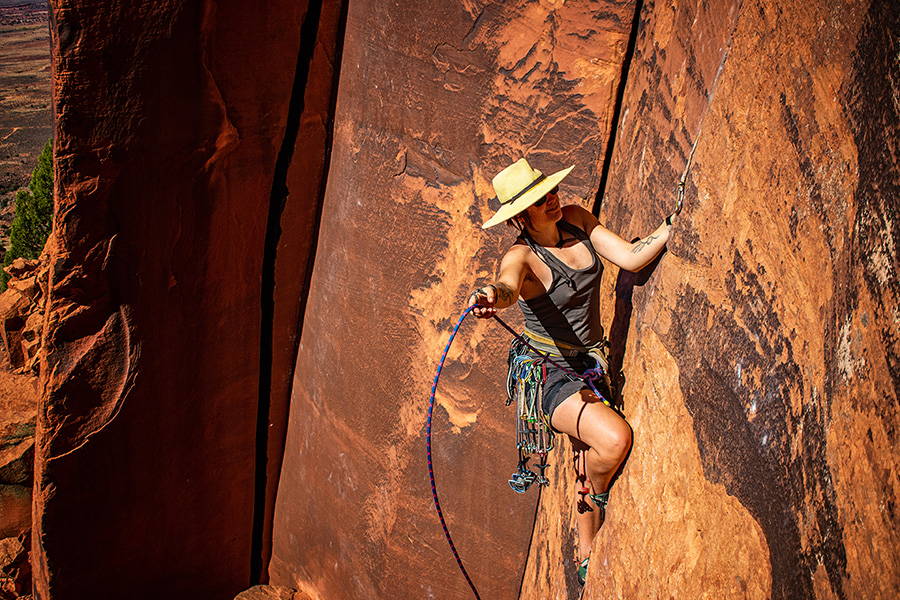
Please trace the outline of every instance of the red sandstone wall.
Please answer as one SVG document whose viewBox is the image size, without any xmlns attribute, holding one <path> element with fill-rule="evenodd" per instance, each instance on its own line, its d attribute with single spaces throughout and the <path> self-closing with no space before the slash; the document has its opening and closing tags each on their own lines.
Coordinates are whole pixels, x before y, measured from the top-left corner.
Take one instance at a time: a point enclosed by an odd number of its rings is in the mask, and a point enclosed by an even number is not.
<svg viewBox="0 0 900 600">
<path fill-rule="evenodd" d="M 271 503 L 276 478 L 261 479 L 266 468 L 278 474 L 287 398 L 282 372 L 293 360 L 293 331 L 279 322 L 270 359 L 280 369 L 271 400 L 275 421 L 262 427 L 274 461 L 270 465 L 257 431 L 261 383 L 268 375 L 260 360 L 262 296 L 274 297 L 274 314 L 295 322 L 313 222 L 324 153 L 322 123 L 327 123 L 334 33 L 326 35 L 311 70 L 325 83 L 311 89 L 310 113 L 302 113 L 296 162 L 307 170 L 288 174 L 292 210 L 273 214 L 293 237 L 289 248 L 278 248 L 283 261 L 275 290 L 260 290 L 264 248 L 279 240 L 266 232 L 277 157 L 283 139 L 298 57 L 308 40 L 299 38 L 306 3 L 279 2 L 259 11 L 243 2 L 156 2 L 137 6 L 120 2 L 58 2 L 52 8 L 57 201 L 48 324 L 42 367 L 44 386 L 37 426 L 34 557 L 37 597 L 45 599 L 83 598 L 87 592 L 107 598 L 229 598 L 251 583 L 251 565 L 266 562 L 266 542 L 254 528 L 254 497 L 261 482 Z M 285 281 L 285 271 L 300 275 L 297 281 Z"/>
<path fill-rule="evenodd" d="M 271 384 L 268 402 L 268 430 L 266 464 L 266 487 L 261 564 L 263 569 L 263 581 L 267 581 L 265 570 L 271 556 L 274 508 L 281 471 L 295 363 L 313 263 L 331 143 L 331 135 L 346 4 L 342 2 L 329 2 L 304 17 L 303 36 L 315 28 L 315 44 L 299 56 L 295 86 L 295 103 L 302 101 L 292 152 L 283 156 L 285 196 L 278 224 L 277 246 L 274 253 L 273 290 Z"/>
<path fill-rule="evenodd" d="M 275 518 L 272 582 L 299 588 L 318 598 L 465 598 L 469 592 L 448 550 L 432 507 L 425 467 L 423 428 L 427 391 L 451 321 L 462 310 L 463 297 L 476 278 L 491 277 L 500 250 L 515 236 L 502 228 L 484 234 L 478 227 L 488 213 L 489 177 L 525 151 L 540 169 L 557 169 L 575 162 L 579 166 L 562 188 L 589 206 L 597 183 L 633 8 L 632 4 L 572 2 L 557 6 L 528 3 L 456 3 L 406 2 L 401 9 L 379 1 L 350 4 L 336 118 L 336 129 L 318 250 L 297 364 L 288 438 Z M 436 474 L 454 537 L 485 598 L 516 598 L 524 564 L 537 495 L 516 496 L 505 483 L 516 464 L 511 411 L 503 405 L 502 371 L 508 339 L 495 324 L 467 324 L 445 370 L 434 426 Z"/>
<path fill-rule="evenodd" d="M 721 597 L 725 598 L 893 598 L 900 587 L 897 527 L 892 505 L 898 493 L 895 431 L 897 422 L 897 113 L 886 99 L 896 95 L 896 11 L 885 3 L 776 3 L 723 1 L 645 4 L 601 220 L 627 236 L 646 234 L 665 214 L 691 145 L 703 126 L 689 180 L 688 203 L 662 261 L 646 275 L 619 274 L 606 278 L 606 318 L 625 372 L 624 402 L 636 438 L 632 455 L 612 495 L 607 522 L 598 539 L 585 598 Z M 559 570 L 559 542 L 565 542 L 572 522 L 562 490 L 544 495 L 521 598 L 578 598 L 571 577 Z"/>
</svg>

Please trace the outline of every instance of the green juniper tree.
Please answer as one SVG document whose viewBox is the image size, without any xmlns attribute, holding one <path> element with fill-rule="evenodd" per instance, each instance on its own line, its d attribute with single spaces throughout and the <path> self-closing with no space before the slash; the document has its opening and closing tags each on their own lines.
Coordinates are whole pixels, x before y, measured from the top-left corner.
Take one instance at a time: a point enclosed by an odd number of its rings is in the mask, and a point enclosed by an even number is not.
<svg viewBox="0 0 900 600">
<path fill-rule="evenodd" d="M 19 190 L 16 196 L 16 212 L 11 225 L 9 246 L 5 252 L 2 267 L 8 266 L 17 258 L 33 259 L 38 257 L 50 232 L 53 209 L 53 171 L 52 140 L 47 142 L 39 157 L 27 189 Z M 0 291 L 5 290 L 9 276 L 5 271 L 0 271 Z"/>
</svg>

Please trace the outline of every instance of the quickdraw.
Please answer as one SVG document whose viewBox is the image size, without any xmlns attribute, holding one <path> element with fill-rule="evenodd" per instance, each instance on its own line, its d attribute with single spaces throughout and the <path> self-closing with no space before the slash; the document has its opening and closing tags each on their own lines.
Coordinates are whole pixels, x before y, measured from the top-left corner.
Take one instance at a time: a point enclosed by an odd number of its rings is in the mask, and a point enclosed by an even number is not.
<svg viewBox="0 0 900 600">
<path fill-rule="evenodd" d="M 553 448 L 553 434 L 541 409 L 540 403 L 546 378 L 546 365 L 544 359 L 516 353 L 516 343 L 510 350 L 510 368 L 507 380 L 507 406 L 516 400 L 516 445 L 519 456 L 517 470 L 511 476 L 508 482 L 512 490 L 518 493 L 525 493 L 533 483 L 544 486 L 550 484 L 544 472 L 548 466 L 545 458 Z M 541 461 L 533 465 L 539 470 L 538 474 L 529 469 L 527 465 L 531 455 L 537 455 Z"/>
</svg>

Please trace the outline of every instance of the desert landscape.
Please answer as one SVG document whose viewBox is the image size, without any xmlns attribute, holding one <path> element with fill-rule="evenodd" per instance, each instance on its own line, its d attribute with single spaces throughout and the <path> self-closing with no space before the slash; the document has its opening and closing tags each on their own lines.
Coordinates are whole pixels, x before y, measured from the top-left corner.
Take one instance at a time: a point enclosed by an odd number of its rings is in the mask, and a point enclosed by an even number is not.
<svg viewBox="0 0 900 600">
<path fill-rule="evenodd" d="M 41 149 L 52 136 L 49 28 L 47 3 L 43 2 L 19 0 L 0 0 L 0 247 L 5 247 L 8 241 L 8 229 L 14 213 L 15 192 L 26 185 Z"/>
</svg>

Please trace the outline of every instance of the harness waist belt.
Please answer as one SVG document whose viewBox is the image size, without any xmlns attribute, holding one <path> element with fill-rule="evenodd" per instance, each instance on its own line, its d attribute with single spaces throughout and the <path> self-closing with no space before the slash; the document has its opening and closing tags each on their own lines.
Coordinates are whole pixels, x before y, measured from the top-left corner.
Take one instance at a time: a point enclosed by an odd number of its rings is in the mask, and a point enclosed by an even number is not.
<svg viewBox="0 0 900 600">
<path fill-rule="evenodd" d="M 525 329 L 522 334 L 529 339 L 538 349 L 558 356 L 569 357 L 576 356 L 579 354 L 591 353 L 593 351 L 598 351 L 602 352 L 608 344 L 608 340 L 604 339 L 596 344 L 590 346 L 574 345 L 541 335 Z"/>
</svg>

